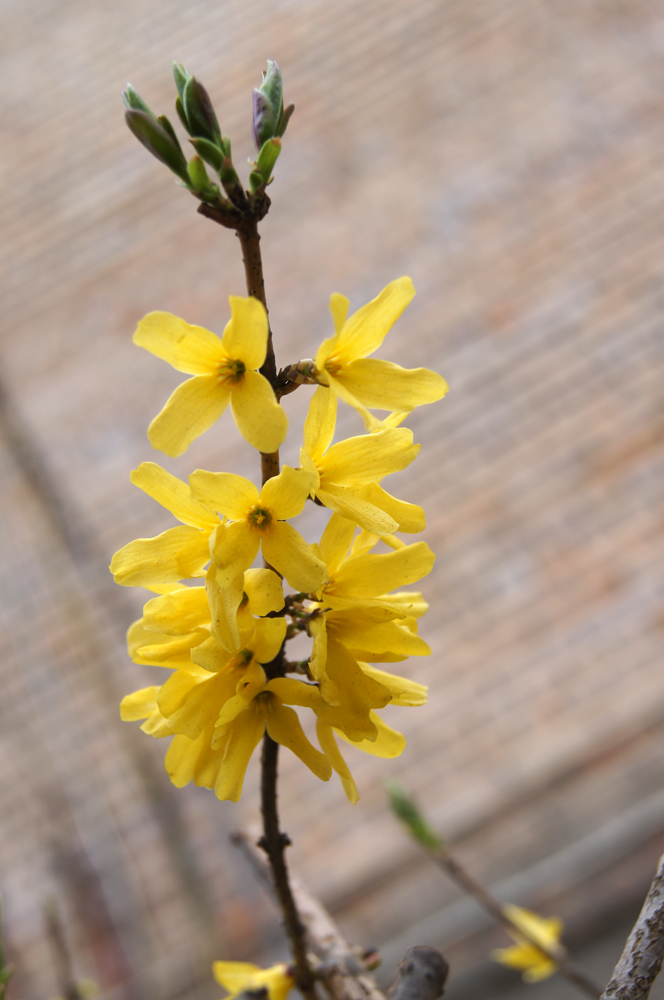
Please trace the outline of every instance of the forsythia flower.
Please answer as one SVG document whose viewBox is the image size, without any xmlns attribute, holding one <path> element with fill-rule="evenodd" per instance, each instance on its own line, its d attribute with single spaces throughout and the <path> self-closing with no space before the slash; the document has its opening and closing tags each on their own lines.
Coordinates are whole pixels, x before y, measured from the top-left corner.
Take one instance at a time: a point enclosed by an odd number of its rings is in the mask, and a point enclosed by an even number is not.
<svg viewBox="0 0 664 1000">
<path fill-rule="evenodd" d="M 376 425 L 375 419 L 367 411 L 367 407 L 409 413 L 414 407 L 441 399 L 449 389 L 444 379 L 436 373 L 424 368 L 408 370 L 390 362 L 368 358 L 382 343 L 385 336 L 414 296 L 415 291 L 410 277 L 403 277 L 388 284 L 376 298 L 347 318 L 349 302 L 345 296 L 336 293 L 331 296 L 330 305 L 336 334 L 322 343 L 314 359 L 315 377 L 321 384 L 329 386 L 343 401 L 352 406 L 362 415 L 368 430 L 372 430 Z"/>
<path fill-rule="evenodd" d="M 530 941 L 508 928 L 508 932 L 518 944 L 504 949 L 495 949 L 490 953 L 493 959 L 503 964 L 523 971 L 523 979 L 527 982 L 535 982 L 549 977 L 557 970 L 557 963 L 545 955 Z M 545 918 L 531 911 L 508 903 L 503 908 L 506 916 L 530 938 L 548 949 L 559 945 L 564 922 L 558 917 Z"/>
<path fill-rule="evenodd" d="M 261 452 L 274 453 L 286 437 L 288 422 L 286 415 L 278 403 L 271 385 L 258 370 L 265 361 L 269 330 L 267 314 L 263 305 L 256 299 L 230 296 L 231 316 L 221 339 L 204 328 L 187 324 L 184 320 L 165 312 L 152 312 L 140 321 L 134 335 L 134 342 L 170 364 L 177 370 L 194 376 L 175 390 L 162 410 L 149 426 L 148 437 L 153 447 L 172 457 L 185 453 L 192 441 L 215 423 L 230 403 L 234 419 L 245 440 Z"/>
<path fill-rule="evenodd" d="M 337 398 L 330 389 L 320 386 L 313 395 L 304 428 L 304 443 L 300 453 L 301 467 L 316 476 L 312 493 L 321 503 L 371 532 L 390 534 L 395 531 L 417 532 L 423 530 L 426 521 L 421 507 L 398 500 L 380 488 L 379 480 L 390 473 L 402 470 L 413 461 L 421 447 L 413 444 L 413 432 L 404 428 L 378 428 L 374 433 L 351 438 L 332 445 L 336 422 Z"/>
<path fill-rule="evenodd" d="M 267 987 L 269 1000 L 285 1000 L 289 992 L 295 985 L 295 980 L 288 965 L 282 963 L 276 964 L 267 969 L 263 969 L 250 963 L 226 961 L 218 961 L 213 964 L 213 974 L 218 984 L 228 991 L 228 996 L 223 1000 L 231 1000 L 244 990 L 253 990 Z"/>
</svg>

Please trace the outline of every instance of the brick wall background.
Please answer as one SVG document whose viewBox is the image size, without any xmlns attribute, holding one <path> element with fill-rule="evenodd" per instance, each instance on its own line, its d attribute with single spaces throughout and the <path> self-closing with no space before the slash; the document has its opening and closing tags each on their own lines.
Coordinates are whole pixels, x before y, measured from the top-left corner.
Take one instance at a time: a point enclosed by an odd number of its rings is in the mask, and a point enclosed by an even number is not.
<svg viewBox="0 0 664 1000">
<path fill-rule="evenodd" d="M 268 57 L 277 57 L 296 108 L 272 189 L 274 208 L 262 226 L 267 289 L 280 364 L 310 355 L 329 330 L 328 294 L 342 290 L 356 308 L 401 273 L 411 274 L 419 294 L 387 339 L 383 356 L 410 367 L 424 364 L 442 371 L 452 387 L 445 401 L 411 416 L 423 455 L 395 483 L 395 493 L 424 505 L 437 564 L 424 586 L 432 606 L 422 630 L 434 653 L 403 668 L 432 689 L 428 707 L 391 716 L 410 742 L 402 758 L 390 764 L 357 754 L 350 760 L 362 799 L 353 810 L 334 781 L 324 786 L 284 754 L 281 811 L 295 845 L 291 860 L 359 943 L 383 945 L 386 980 L 409 943 L 429 941 L 448 948 L 460 979 L 499 938 L 431 872 L 386 812 L 382 780 L 395 775 L 415 791 L 472 869 L 518 903 L 554 908 L 567 918 L 570 945 L 581 947 L 627 915 L 650 877 L 664 827 L 663 758 L 662 413 L 662 65 L 664 22 L 660 5 L 645 0 L 550 0 L 528 5 L 495 0 L 298 2 L 294 0 L 80 3 L 27 0 L 2 4 L 2 268 L 4 280 L 0 388 L 2 658 L 0 712 L 0 878 L 9 951 L 19 967 L 14 996 L 30 1000 L 57 992 L 40 911 L 46 896 L 58 896 L 79 970 L 101 984 L 104 998 L 210 996 L 209 956 L 255 957 L 279 952 L 276 915 L 227 841 L 229 831 L 256 814 L 256 762 L 239 807 L 192 787 L 175 794 L 162 770 L 163 748 L 117 719 L 120 696 L 155 676 L 127 662 L 122 636 L 142 597 L 113 587 L 106 570 L 111 553 L 128 540 L 170 527 L 170 516 L 129 485 L 129 470 L 152 455 L 144 430 L 181 376 L 130 344 L 136 319 L 156 307 L 221 331 L 230 295 L 244 289 L 236 240 L 195 214 L 195 203 L 125 130 L 119 91 L 129 78 L 152 107 L 171 113 L 170 60 L 177 59 L 203 79 L 233 140 L 236 164 L 250 155 L 250 94 Z M 239 434 L 210 431 L 167 468 L 182 476 L 196 466 L 257 474 Z M 293 427 L 301 425 L 311 390 L 303 389 L 284 400 Z M 319 531 L 321 513 L 309 511 L 301 530 Z M 355 414 L 344 413 L 340 434 L 358 432 Z M 481 988 L 501 990 L 500 969 Z M 284 457 L 295 462 L 296 431 Z M 616 957 L 602 952 L 600 975 Z"/>
</svg>

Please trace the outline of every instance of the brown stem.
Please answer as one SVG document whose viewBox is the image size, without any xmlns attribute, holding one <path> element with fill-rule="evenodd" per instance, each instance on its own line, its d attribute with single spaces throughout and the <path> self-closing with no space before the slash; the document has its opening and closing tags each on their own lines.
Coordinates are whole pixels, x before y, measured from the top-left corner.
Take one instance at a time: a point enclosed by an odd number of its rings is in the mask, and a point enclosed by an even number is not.
<svg viewBox="0 0 664 1000">
<path fill-rule="evenodd" d="M 260 245 L 260 236 L 258 232 L 257 219 L 250 217 L 237 227 L 237 234 L 241 245 L 247 291 L 248 295 L 257 298 L 267 308 Z M 268 333 L 267 351 L 265 361 L 260 370 L 274 388 L 277 373 L 271 328 Z"/>
<path fill-rule="evenodd" d="M 510 931 L 516 933 L 521 938 L 526 940 L 548 958 L 554 961 L 563 975 L 588 995 L 596 999 L 602 995 L 602 990 L 570 959 L 566 949 L 562 944 L 545 947 L 531 937 L 509 918 L 498 901 L 460 865 L 457 860 L 443 849 L 432 852 L 432 856 L 453 881 L 476 900 L 486 911 Z"/>
<path fill-rule="evenodd" d="M 664 855 L 659 859 L 658 868 L 639 916 L 626 943 L 623 953 L 602 996 L 602 1000 L 647 1000 L 654 980 L 660 971 L 664 957 Z"/>
<path fill-rule="evenodd" d="M 284 918 L 285 927 L 290 943 L 295 966 L 297 987 L 308 1000 L 315 1000 L 314 980 L 309 965 L 306 952 L 306 930 L 300 918 L 290 886 L 284 855 L 285 848 L 290 842 L 288 837 L 280 831 L 277 807 L 277 775 L 278 745 L 266 732 L 263 743 L 261 783 L 261 806 L 264 833 L 259 844 L 267 854 L 272 872 L 274 887 Z"/>
</svg>

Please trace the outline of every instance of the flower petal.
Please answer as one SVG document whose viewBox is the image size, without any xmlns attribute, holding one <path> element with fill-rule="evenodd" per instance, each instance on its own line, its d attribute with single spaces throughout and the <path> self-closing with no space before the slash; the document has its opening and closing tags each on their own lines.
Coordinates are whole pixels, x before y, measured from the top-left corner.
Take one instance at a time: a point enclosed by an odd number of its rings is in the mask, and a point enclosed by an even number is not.
<svg viewBox="0 0 664 1000">
<path fill-rule="evenodd" d="M 447 393 L 448 386 L 444 379 L 437 373 L 425 368 L 405 369 L 393 363 L 382 360 L 361 358 L 348 365 L 334 377 L 365 407 L 391 410 L 408 411 L 417 406 L 437 401 Z"/>
<path fill-rule="evenodd" d="M 392 696 L 390 704 L 399 706 L 412 707 L 420 706 L 426 704 L 428 691 L 426 686 L 406 678 L 383 671 L 366 663 L 359 662 L 359 666 L 365 674 L 387 687 Z"/>
<path fill-rule="evenodd" d="M 337 396 L 327 387 L 319 386 L 312 396 L 304 426 L 303 447 L 316 464 L 322 461 L 323 455 L 330 445 L 334 436 L 337 412 Z"/>
<path fill-rule="evenodd" d="M 252 703 L 229 727 L 222 766 L 215 786 L 215 793 L 219 799 L 237 802 L 241 795 L 244 777 L 249 761 L 264 732 L 265 724 Z"/>
<path fill-rule="evenodd" d="M 318 489 L 315 497 L 325 506 L 364 529 L 376 533 L 390 533 L 398 529 L 398 524 L 394 519 L 374 505 L 365 500 L 362 494 L 364 488 L 360 486 L 352 487 L 344 487 L 331 485 L 326 489 Z"/>
<path fill-rule="evenodd" d="M 191 662 L 202 668 L 209 673 L 218 673 L 226 666 L 231 656 L 231 652 L 227 649 L 212 636 L 208 636 L 207 638 L 192 649 L 190 656 Z M 234 693 L 235 681 L 229 690 Z"/>
<path fill-rule="evenodd" d="M 375 351 L 382 343 L 386 335 L 415 295 L 415 291 L 411 278 L 404 276 L 390 283 L 380 292 L 378 296 L 355 312 L 345 323 L 340 333 L 335 349 L 335 354 L 350 362 L 358 358 L 363 358 Z"/>
<path fill-rule="evenodd" d="M 305 735 L 297 714 L 293 709 L 280 703 L 276 697 L 272 697 L 265 709 L 265 723 L 267 731 L 271 739 L 290 750 L 321 780 L 326 781 L 331 777 L 332 769 L 329 761 L 326 756 L 314 748 Z"/>
<path fill-rule="evenodd" d="M 314 475 L 301 469 L 294 469 L 285 464 L 280 473 L 266 482 L 261 491 L 260 498 L 261 504 L 270 509 L 276 519 L 281 520 L 292 518 L 300 514 L 308 497 L 314 482 Z"/>
<path fill-rule="evenodd" d="M 272 570 L 261 568 L 255 568 L 246 570 L 244 575 L 243 588 L 248 598 L 250 609 L 254 615 L 264 616 L 272 612 L 279 612 L 285 605 L 281 578 Z"/>
<path fill-rule="evenodd" d="M 139 322 L 132 341 L 170 364 L 178 371 L 193 375 L 207 374 L 213 372 L 220 361 L 224 360 L 225 352 L 219 337 L 202 327 L 191 325 L 170 313 L 156 311 L 148 314 Z"/>
<path fill-rule="evenodd" d="M 365 655 L 360 658 L 372 663 L 380 656 L 379 662 L 390 662 L 382 659 L 382 655 L 429 655 L 431 651 L 426 642 L 409 630 L 408 623 L 415 620 L 407 618 L 398 623 L 393 621 L 375 622 L 375 611 L 384 609 L 358 609 L 351 611 L 328 612 L 327 617 L 328 631 L 348 649 L 359 650 Z"/>
<path fill-rule="evenodd" d="M 217 581 L 217 567 L 212 562 L 206 576 L 206 584 L 211 620 L 211 631 L 213 636 L 227 651 L 232 652 L 240 647 L 240 636 L 237 619 L 237 612 L 243 598 L 243 574 L 238 574 L 228 587 L 220 587 Z"/>
<path fill-rule="evenodd" d="M 254 657 L 259 663 L 268 663 L 277 656 L 286 636 L 287 624 L 284 617 L 276 618 L 262 618 L 257 621 L 255 635 L 251 645 Z"/>
<path fill-rule="evenodd" d="M 154 462 L 143 462 L 130 476 L 131 482 L 158 502 L 183 523 L 205 530 L 211 530 L 219 520 L 213 509 L 193 498 L 189 486 Z"/>
<path fill-rule="evenodd" d="M 169 635 L 182 635 L 210 623 L 210 611 L 205 587 L 184 587 L 168 594 L 153 598 L 145 604 L 143 611 L 143 624 L 145 629 L 159 632 Z"/>
<path fill-rule="evenodd" d="M 259 492 L 255 485 L 245 478 L 236 474 L 220 472 L 215 473 L 197 469 L 189 477 L 189 482 L 192 494 L 196 500 L 200 501 L 212 509 L 217 510 L 233 521 L 240 521 L 245 518 L 250 507 L 259 501 Z"/>
<path fill-rule="evenodd" d="M 153 447 L 172 457 L 177 457 L 187 450 L 191 442 L 211 427 L 226 409 L 230 394 L 228 387 L 220 383 L 215 375 L 198 375 L 184 382 L 174 391 L 161 411 L 150 424 L 148 430 L 148 438 Z"/>
<path fill-rule="evenodd" d="M 288 419 L 284 410 L 278 403 L 272 387 L 265 377 L 258 372 L 247 371 L 240 381 L 230 387 L 232 413 L 239 430 L 248 443 L 263 453 L 274 453 L 286 437 L 288 429 Z"/>
<path fill-rule="evenodd" d="M 317 734 L 320 745 L 335 772 L 339 775 L 345 792 L 351 804 L 357 804 L 359 797 L 358 791 L 349 769 L 338 748 L 332 727 L 317 721 Z"/>
<path fill-rule="evenodd" d="M 327 564 L 330 577 L 334 577 L 338 568 L 346 557 L 350 548 L 356 527 L 355 523 L 339 514 L 333 513 L 328 522 L 320 539 L 319 548 L 320 555 Z"/>
<path fill-rule="evenodd" d="M 273 679 L 267 683 L 266 690 L 274 692 L 283 704 L 294 705 L 315 709 L 324 707 L 323 700 L 318 686 L 297 679 L 283 677 Z"/>
<path fill-rule="evenodd" d="M 347 297 L 339 293 L 332 293 L 330 300 L 330 309 L 336 334 L 340 333 L 346 321 L 350 303 Z"/>
<path fill-rule="evenodd" d="M 262 303 L 254 297 L 246 297 L 230 296 L 231 318 L 225 328 L 222 339 L 223 348 L 229 358 L 242 361 L 248 370 L 257 370 L 263 365 L 266 356 L 269 327 L 267 313 Z"/>
<path fill-rule="evenodd" d="M 361 494 L 362 498 L 380 509 L 387 515 L 393 518 L 398 525 L 397 530 L 408 533 L 416 533 L 424 530 L 426 523 L 424 511 L 420 506 L 397 499 L 385 491 L 378 483 L 374 482 L 361 488 Z M 395 548 L 392 542 L 385 542 Z"/>
<path fill-rule="evenodd" d="M 214 563 L 217 568 L 216 581 L 220 587 L 229 587 L 238 575 L 250 567 L 258 552 L 260 545 L 259 533 L 255 531 L 244 521 L 235 521 L 228 524 L 220 524 L 210 538 L 210 548 Z"/>
<path fill-rule="evenodd" d="M 196 528 L 182 525 L 172 528 L 153 538 L 133 540 L 114 554 L 110 566 L 116 583 L 126 586 L 144 586 L 154 583 L 175 583 L 181 580 L 203 575 L 203 568 L 210 558 L 208 534 Z"/>
<path fill-rule="evenodd" d="M 335 591 L 348 597 L 352 596 L 365 598 L 386 595 L 390 590 L 413 583 L 427 575 L 433 567 L 435 556 L 426 542 L 418 542 L 394 551 L 380 554 L 370 553 L 349 557 L 335 573 Z"/>
<path fill-rule="evenodd" d="M 136 691 L 124 697 L 120 704 L 120 712 L 122 721 L 136 721 L 145 719 L 156 709 L 156 698 L 159 691 L 159 686 L 150 686 Z"/>
<path fill-rule="evenodd" d="M 312 651 L 309 664 L 309 668 L 314 679 L 320 681 L 324 676 L 327 659 L 327 634 L 326 617 L 324 614 L 310 619 L 309 626 L 309 630 L 313 639 Z"/>
<path fill-rule="evenodd" d="M 413 444 L 413 432 L 406 428 L 394 428 L 349 438 L 331 446 L 320 464 L 321 481 L 323 488 L 332 483 L 343 486 L 370 483 L 381 479 L 385 476 L 405 468 L 416 458 L 421 446 Z"/>
<path fill-rule="evenodd" d="M 375 740 L 365 739 L 357 742 L 350 739 L 340 730 L 335 729 L 336 733 L 345 741 L 374 756 L 390 759 L 397 757 L 402 753 L 406 745 L 406 739 L 402 734 L 388 726 L 375 711 L 370 711 L 370 718 L 376 727 L 377 733 Z"/>
<path fill-rule="evenodd" d="M 214 722 L 223 706 L 234 694 L 233 678 L 228 671 L 208 674 L 201 681 L 200 676 L 186 675 L 180 671 L 170 677 L 166 684 L 162 686 L 157 702 L 160 712 L 174 731 L 193 740 L 200 736 L 204 729 Z"/>
<path fill-rule="evenodd" d="M 325 564 L 314 555 L 304 539 L 291 525 L 283 520 L 272 524 L 268 530 L 262 532 L 261 543 L 263 554 L 267 562 L 286 578 L 287 582 L 296 590 L 308 593 L 317 591 L 327 578 L 327 570 Z"/>
</svg>

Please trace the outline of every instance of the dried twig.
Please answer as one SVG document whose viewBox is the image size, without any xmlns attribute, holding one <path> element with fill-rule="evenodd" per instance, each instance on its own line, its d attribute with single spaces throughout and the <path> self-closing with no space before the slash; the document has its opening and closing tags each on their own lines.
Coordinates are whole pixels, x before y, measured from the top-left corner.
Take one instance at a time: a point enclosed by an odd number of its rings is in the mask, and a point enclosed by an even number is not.
<svg viewBox="0 0 664 1000">
<path fill-rule="evenodd" d="M 664 855 L 659 859 L 658 868 L 638 918 L 627 941 L 620 959 L 614 970 L 613 975 L 600 1000 L 644 1000 L 648 997 L 653 983 L 660 971 L 664 955 Z"/>
<path fill-rule="evenodd" d="M 409 949 L 399 967 L 399 973 L 388 995 L 388 1000 L 437 1000 L 442 996 L 449 971 L 449 965 L 440 952 L 430 947 L 417 946 Z"/>
<path fill-rule="evenodd" d="M 83 1000 L 80 990 L 74 976 L 70 954 L 67 944 L 64 930 L 57 905 L 54 899 L 48 899 L 44 905 L 44 913 L 47 935 L 51 947 L 60 994 L 67 1000 Z"/>
</svg>

